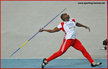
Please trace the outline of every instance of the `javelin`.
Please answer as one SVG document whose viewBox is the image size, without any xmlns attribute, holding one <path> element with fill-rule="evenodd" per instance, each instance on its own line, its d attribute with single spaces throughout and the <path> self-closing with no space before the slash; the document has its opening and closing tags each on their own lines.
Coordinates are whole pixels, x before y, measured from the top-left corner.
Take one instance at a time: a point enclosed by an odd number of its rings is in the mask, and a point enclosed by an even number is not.
<svg viewBox="0 0 108 69">
<path fill-rule="evenodd" d="M 12 56 L 18 51 L 26 44 L 31 40 L 32 40 L 32 38 L 36 36 L 39 32 L 39 31 L 36 33 L 29 39 L 20 47 L 14 52 L 9 56 Z M 49 24 L 57 17 L 64 11 L 66 10 L 66 8 L 64 9 L 57 15 L 52 19 L 43 27 L 40 29 L 43 29 Z"/>
</svg>

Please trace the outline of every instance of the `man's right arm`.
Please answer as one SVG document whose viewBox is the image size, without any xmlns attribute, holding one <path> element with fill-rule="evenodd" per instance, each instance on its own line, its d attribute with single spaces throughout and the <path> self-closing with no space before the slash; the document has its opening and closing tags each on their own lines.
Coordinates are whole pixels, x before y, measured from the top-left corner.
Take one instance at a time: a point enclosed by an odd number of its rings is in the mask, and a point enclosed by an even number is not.
<svg viewBox="0 0 108 69">
<path fill-rule="evenodd" d="M 51 33 L 57 32 L 61 30 L 57 27 L 53 28 L 55 29 L 40 29 L 39 32 L 41 32 L 45 31 Z"/>
</svg>

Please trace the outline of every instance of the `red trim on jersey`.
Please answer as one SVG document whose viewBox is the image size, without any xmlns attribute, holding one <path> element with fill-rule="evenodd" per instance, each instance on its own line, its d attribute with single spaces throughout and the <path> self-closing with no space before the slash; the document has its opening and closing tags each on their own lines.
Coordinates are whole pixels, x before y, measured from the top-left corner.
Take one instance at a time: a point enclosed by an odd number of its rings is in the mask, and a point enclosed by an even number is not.
<svg viewBox="0 0 108 69">
<path fill-rule="evenodd" d="M 60 28 L 65 34 L 64 39 L 66 35 L 66 33 L 63 26 L 64 26 L 64 22 L 61 23 L 62 28 Z"/>
<path fill-rule="evenodd" d="M 63 26 L 64 26 L 64 22 L 61 23 L 62 28 L 61 29 L 65 34 L 66 36 L 66 33 Z"/>
<path fill-rule="evenodd" d="M 62 22 L 61 25 L 62 27 L 61 29 L 64 33 L 65 31 L 63 27 L 64 23 L 64 22 Z"/>
<path fill-rule="evenodd" d="M 72 19 L 73 22 L 75 22 L 75 19 Z"/>
</svg>

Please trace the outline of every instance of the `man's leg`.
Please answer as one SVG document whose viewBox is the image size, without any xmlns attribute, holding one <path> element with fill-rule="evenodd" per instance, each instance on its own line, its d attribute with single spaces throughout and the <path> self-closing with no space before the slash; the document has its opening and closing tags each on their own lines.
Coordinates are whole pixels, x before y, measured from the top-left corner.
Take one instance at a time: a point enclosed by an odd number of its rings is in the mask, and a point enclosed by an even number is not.
<svg viewBox="0 0 108 69">
<path fill-rule="evenodd" d="M 78 50 L 82 52 L 82 53 L 88 60 L 91 64 L 92 67 L 98 66 L 102 64 L 101 62 L 96 62 L 98 63 L 94 62 L 94 61 L 86 50 L 78 39 L 76 39 L 74 44 L 73 47 Z"/>
<path fill-rule="evenodd" d="M 63 41 L 63 42 L 59 50 L 60 51 L 55 52 L 53 55 L 48 58 L 47 57 L 47 62 L 48 62 L 60 56 L 64 53 L 65 53 L 67 49 L 71 46 L 72 41 L 70 40 L 67 40 Z"/>
<path fill-rule="evenodd" d="M 64 53 L 66 52 L 66 51 L 71 45 L 74 40 L 64 40 L 59 51 L 53 54 L 53 55 L 46 59 L 43 59 L 42 68 L 44 68 L 47 63 L 52 60 L 60 56 Z"/>
<path fill-rule="evenodd" d="M 82 52 L 83 55 L 87 58 L 90 63 L 93 63 L 94 61 L 89 54 L 81 43 L 77 38 L 75 41 L 75 44 L 73 46 L 74 48 Z"/>
</svg>

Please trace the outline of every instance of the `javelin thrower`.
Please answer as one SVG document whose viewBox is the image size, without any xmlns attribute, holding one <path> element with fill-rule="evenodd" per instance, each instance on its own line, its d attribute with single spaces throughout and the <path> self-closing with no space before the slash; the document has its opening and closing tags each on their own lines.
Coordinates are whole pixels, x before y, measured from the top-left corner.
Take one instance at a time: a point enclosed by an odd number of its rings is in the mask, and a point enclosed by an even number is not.
<svg viewBox="0 0 108 69">
<path fill-rule="evenodd" d="M 55 52 L 53 55 L 48 58 L 44 58 L 42 64 L 42 68 L 46 67 L 44 66 L 46 65 L 52 60 L 60 56 L 67 51 L 67 49 L 71 46 L 77 50 L 81 51 L 84 57 L 87 58 L 87 59 L 90 63 L 92 67 L 98 66 L 102 64 L 101 62 L 95 62 L 90 55 L 86 50 L 79 40 L 76 38 L 76 26 L 79 27 L 84 27 L 84 28 L 89 30 L 90 33 L 90 28 L 87 26 L 83 25 L 78 22 L 75 21 L 75 19 L 71 19 L 69 15 L 67 13 L 63 13 L 61 16 L 61 20 L 62 18 L 63 22 L 61 22 L 58 26 L 53 29 L 40 29 L 39 32 L 41 32 L 45 31 L 50 33 L 59 32 L 61 29 L 65 34 L 64 39 L 62 44 L 59 50 L 60 51 Z"/>
</svg>

